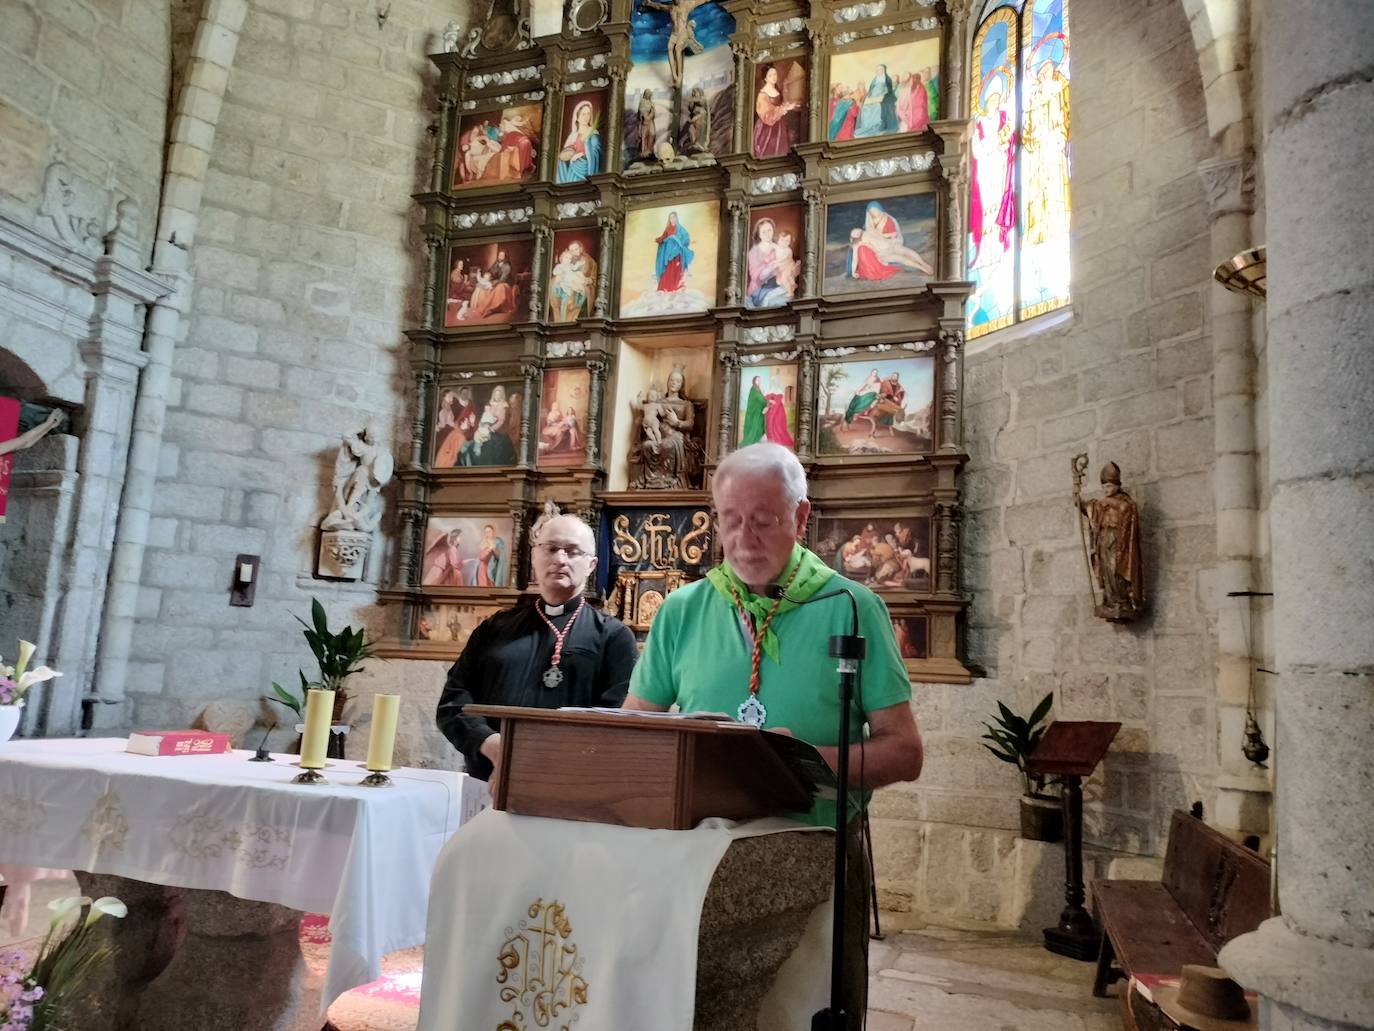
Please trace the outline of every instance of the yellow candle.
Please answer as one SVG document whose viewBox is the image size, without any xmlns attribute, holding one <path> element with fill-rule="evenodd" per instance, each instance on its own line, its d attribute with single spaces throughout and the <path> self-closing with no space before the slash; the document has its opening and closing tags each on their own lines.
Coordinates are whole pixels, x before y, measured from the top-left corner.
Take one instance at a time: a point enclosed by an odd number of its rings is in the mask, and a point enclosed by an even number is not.
<svg viewBox="0 0 1374 1031">
<path fill-rule="evenodd" d="M 371 771 L 383 771 L 391 769 L 399 708 L 400 696 L 395 694 L 379 694 L 374 697 L 374 702 L 368 748 L 365 764 L 365 768 Z"/>
<path fill-rule="evenodd" d="M 313 689 L 306 692 L 305 729 L 302 737 L 300 767 L 310 769 L 324 768 L 327 754 L 335 691 Z"/>
</svg>

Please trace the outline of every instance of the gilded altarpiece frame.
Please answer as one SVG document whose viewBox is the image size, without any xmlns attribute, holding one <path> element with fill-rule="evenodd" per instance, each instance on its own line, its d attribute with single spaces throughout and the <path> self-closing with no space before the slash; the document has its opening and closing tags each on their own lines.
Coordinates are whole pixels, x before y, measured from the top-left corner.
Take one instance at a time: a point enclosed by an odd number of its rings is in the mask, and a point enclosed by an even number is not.
<svg viewBox="0 0 1374 1031">
<path fill-rule="evenodd" d="M 582 0 L 559 33 L 530 38 L 521 31 L 465 37 L 459 52 L 436 54 L 438 111 L 431 174 L 414 197 L 423 212 L 424 282 L 420 323 L 408 331 L 413 377 L 410 453 L 397 454 L 400 498 L 394 574 L 383 596 L 403 613 L 384 654 L 451 658 L 478 620 L 528 590 L 530 533 L 547 500 L 586 519 L 596 532 L 601 566 L 590 594 L 643 635 L 661 599 L 720 560 L 709 522 L 711 473 L 746 435 L 790 445 L 808 470 L 814 513 L 807 541 L 856 519 L 869 559 L 850 558 L 850 571 L 868 568 L 890 609 L 913 680 L 968 680 L 958 656 L 961 620 L 970 600 L 959 591 L 960 470 L 967 461 L 960 432 L 964 300 L 960 190 L 965 177 L 967 127 L 945 85 L 963 80 L 944 7 L 924 0 L 869 0 L 863 3 L 712 0 L 714 24 L 735 28 L 712 52 L 709 112 L 688 94 L 656 96 L 656 141 L 684 144 L 644 162 L 625 135 L 635 60 L 633 0 Z M 425 584 L 426 530 L 433 518 L 508 518 L 509 584 L 445 586 Z M 892 94 L 886 111 L 855 112 L 853 133 L 831 134 L 833 74 L 877 55 L 888 57 Z M 484 112 L 519 112 L 502 166 L 454 185 L 461 138 Z M 461 388 L 480 426 L 496 385 L 503 386 L 509 452 L 498 442 L 499 463 L 463 463 L 456 429 Z M 871 404 L 848 396 L 854 429 L 835 433 L 835 367 L 860 363 L 882 371 Z M 826 240 L 842 215 L 854 223 L 833 253 L 870 277 L 853 290 L 827 289 Z M 653 212 L 659 224 L 637 231 L 633 212 Z M 670 434 L 690 410 L 691 440 Z M 453 256 L 470 259 L 455 289 Z M 679 285 L 700 293 L 680 304 Z M 513 290 L 501 308 L 501 281 Z"/>
</svg>

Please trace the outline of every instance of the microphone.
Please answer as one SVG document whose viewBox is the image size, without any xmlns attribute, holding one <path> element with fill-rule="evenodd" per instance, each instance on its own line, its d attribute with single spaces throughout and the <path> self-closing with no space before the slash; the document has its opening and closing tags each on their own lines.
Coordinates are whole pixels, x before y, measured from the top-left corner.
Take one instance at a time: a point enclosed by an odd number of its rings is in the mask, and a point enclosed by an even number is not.
<svg viewBox="0 0 1374 1031">
<path fill-rule="evenodd" d="M 275 720 L 264 734 L 255 755 L 248 760 L 252 762 L 270 762 L 274 761 L 269 754 L 266 747 L 267 738 L 277 725 Z"/>
<path fill-rule="evenodd" d="M 849 635 L 833 635 L 830 639 L 830 656 L 845 661 L 862 660 L 866 655 L 866 642 L 859 634 L 859 624 L 857 598 L 852 590 L 843 586 L 816 594 L 804 599 L 798 599 L 787 595 L 782 584 L 773 583 L 768 585 L 765 592 L 768 597 L 775 600 L 781 599 L 796 605 L 804 605 L 841 596 L 846 596 L 850 600 L 851 614 L 851 626 Z"/>
</svg>

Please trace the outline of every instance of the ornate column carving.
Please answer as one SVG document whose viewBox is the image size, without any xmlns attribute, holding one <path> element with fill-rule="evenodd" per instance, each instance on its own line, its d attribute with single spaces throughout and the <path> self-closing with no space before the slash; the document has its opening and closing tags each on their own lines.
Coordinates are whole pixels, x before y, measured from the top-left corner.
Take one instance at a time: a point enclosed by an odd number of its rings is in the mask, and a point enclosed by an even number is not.
<svg viewBox="0 0 1374 1031">
<path fill-rule="evenodd" d="M 735 120 L 733 132 L 733 149 L 735 153 L 745 153 L 751 150 L 751 136 L 750 129 L 752 122 L 748 115 L 750 99 L 753 95 L 752 82 L 745 79 L 749 76 L 750 63 L 753 56 L 752 41 L 746 38 L 731 40 L 731 48 L 734 55 L 735 97 Z"/>
<path fill-rule="evenodd" d="M 445 73 L 438 96 L 440 102 L 438 126 L 435 135 L 435 146 L 431 174 L 431 192 L 441 193 L 447 184 L 448 174 L 447 156 L 449 151 L 451 139 L 452 113 L 459 100 L 458 83 L 451 69 Z"/>
<path fill-rule="evenodd" d="M 529 530 L 529 514 L 523 505 L 517 505 L 510 510 L 513 525 L 512 534 L 511 554 L 518 558 L 518 564 L 514 567 L 515 571 L 510 585 L 519 589 L 524 589 L 528 582 L 527 571 L 530 567 L 526 550 L 526 540 Z"/>
<path fill-rule="evenodd" d="M 607 365 L 603 360 L 592 359 L 584 363 L 590 374 L 588 409 L 585 444 L 585 460 L 588 467 L 599 468 L 601 463 L 601 443 L 604 431 L 602 424 L 604 387 Z"/>
<path fill-rule="evenodd" d="M 597 284 L 597 293 L 593 311 L 594 316 L 598 318 L 609 318 L 611 282 L 609 256 L 614 253 L 614 234 L 618 219 L 614 213 L 599 214 L 597 221 L 600 232 L 600 247 Z"/>
<path fill-rule="evenodd" d="M 421 573 L 417 559 L 419 552 L 416 545 L 418 536 L 421 531 L 417 531 L 417 523 L 423 524 L 423 513 L 412 505 L 406 504 L 400 511 L 401 528 L 399 537 L 398 558 L 396 581 L 402 587 L 418 587 Z"/>
<path fill-rule="evenodd" d="M 628 58 L 620 57 L 612 57 L 608 63 L 608 74 L 611 82 L 608 101 L 609 105 L 607 133 L 607 159 L 605 172 L 619 172 L 622 166 L 620 162 L 623 149 L 623 135 L 626 81 L 631 64 Z"/>
<path fill-rule="evenodd" d="M 799 399 L 797 429 L 797 454 L 804 463 L 814 458 L 813 449 L 814 398 L 817 363 L 813 344 L 808 341 L 799 345 L 800 356 L 799 367 Z"/>
<path fill-rule="evenodd" d="M 534 437 L 539 427 L 533 422 L 533 414 L 540 409 L 540 394 L 542 387 L 542 371 L 544 364 L 543 359 L 536 356 L 526 356 L 521 359 L 521 369 L 524 381 L 524 402 L 520 416 L 520 434 L 519 469 L 533 469 L 536 456 L 537 441 Z"/>
<path fill-rule="evenodd" d="M 945 0 L 950 19 L 949 23 L 947 64 L 949 75 L 940 94 L 945 109 L 933 114 L 931 118 L 958 119 L 965 117 L 965 84 L 964 59 L 968 29 L 969 0 Z"/>
<path fill-rule="evenodd" d="M 939 388 L 940 402 L 940 451 L 958 452 L 962 446 L 959 415 L 960 385 L 959 374 L 961 358 L 960 352 L 963 342 L 963 331 L 958 329 L 942 329 L 940 334 L 939 365 L 940 384 Z"/>
<path fill-rule="evenodd" d="M 717 459 L 723 458 L 734 449 L 736 434 L 734 425 L 735 399 L 738 395 L 740 362 L 738 354 L 732 350 L 719 354 L 719 361 L 723 367 L 722 386 L 722 400 Z"/>
<path fill-rule="evenodd" d="M 436 378 L 434 372 L 428 369 L 422 369 L 415 374 L 415 384 L 414 407 L 411 424 L 410 457 L 409 464 L 411 468 L 419 468 L 428 463 L 427 447 L 429 414 L 432 403 L 434 386 Z"/>
<path fill-rule="evenodd" d="M 728 254 L 728 274 L 726 284 L 725 299 L 727 306 L 738 306 L 741 300 L 741 266 L 743 235 L 743 218 L 746 204 L 740 199 L 730 199 L 727 203 L 730 219 L 730 234 Z"/>
<path fill-rule="evenodd" d="M 956 594 L 958 581 L 958 540 L 960 512 L 957 505 L 950 503 L 942 503 L 935 506 L 936 520 L 936 546 L 935 593 L 940 594 Z"/>
<path fill-rule="evenodd" d="M 951 161 L 948 168 L 942 162 L 941 169 L 944 180 L 945 208 L 944 229 L 945 233 L 944 250 L 944 278 L 948 280 L 963 280 L 966 275 L 964 255 L 964 201 L 963 186 L 965 178 L 959 161 Z"/>
<path fill-rule="evenodd" d="M 807 21 L 807 31 L 810 42 L 810 59 L 808 63 L 809 119 L 808 139 L 814 143 L 827 139 L 826 122 L 828 116 L 826 98 L 826 76 L 822 75 L 822 56 L 829 44 L 831 35 L 831 25 L 828 11 L 822 6 L 818 13 Z"/>
<path fill-rule="evenodd" d="M 802 296 L 807 298 L 817 296 L 817 273 L 823 252 L 823 242 L 818 239 L 820 220 L 821 190 L 816 186 L 806 186 L 803 191 L 803 197 L 806 207 L 804 218 L 805 248 L 803 268 Z"/>
<path fill-rule="evenodd" d="M 532 274 L 529 289 L 529 311 L 528 316 L 531 321 L 542 321 L 544 317 L 544 303 L 543 292 L 548 273 L 545 267 L 547 256 L 549 254 L 552 229 L 546 217 L 536 215 L 533 220 L 533 247 L 531 265 Z"/>
<path fill-rule="evenodd" d="M 1209 219 L 1214 221 L 1228 214 L 1250 215 L 1253 211 L 1254 173 L 1252 163 L 1244 157 L 1206 159 L 1198 164 L 1198 172 L 1202 182 L 1209 213 Z"/>
<path fill-rule="evenodd" d="M 540 179 L 547 181 L 553 179 L 553 163 L 555 152 L 556 134 L 561 123 L 562 106 L 559 100 L 563 86 L 561 72 L 546 67 L 543 85 L 545 90 L 544 115 L 541 127 L 540 150 L 538 174 Z"/>
<path fill-rule="evenodd" d="M 440 256 L 442 252 L 443 236 L 436 234 L 427 233 L 426 238 L 425 278 L 422 302 L 421 329 L 429 330 L 435 328 L 435 316 L 439 295 L 439 285 L 441 277 L 440 266 Z"/>
</svg>

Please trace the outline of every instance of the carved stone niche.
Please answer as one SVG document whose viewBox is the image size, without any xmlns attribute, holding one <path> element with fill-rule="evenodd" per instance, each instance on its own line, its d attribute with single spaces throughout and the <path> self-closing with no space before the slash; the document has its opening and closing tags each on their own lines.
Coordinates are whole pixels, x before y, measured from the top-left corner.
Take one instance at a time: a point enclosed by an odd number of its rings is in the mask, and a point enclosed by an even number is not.
<svg viewBox="0 0 1374 1031">
<path fill-rule="evenodd" d="M 633 443 L 629 455 L 629 488 L 641 490 L 693 490 L 702 488 L 706 454 L 705 437 L 707 401 L 684 397 L 684 377 L 680 369 L 674 369 L 662 391 L 653 384 L 637 396 L 633 405 Z"/>
</svg>

